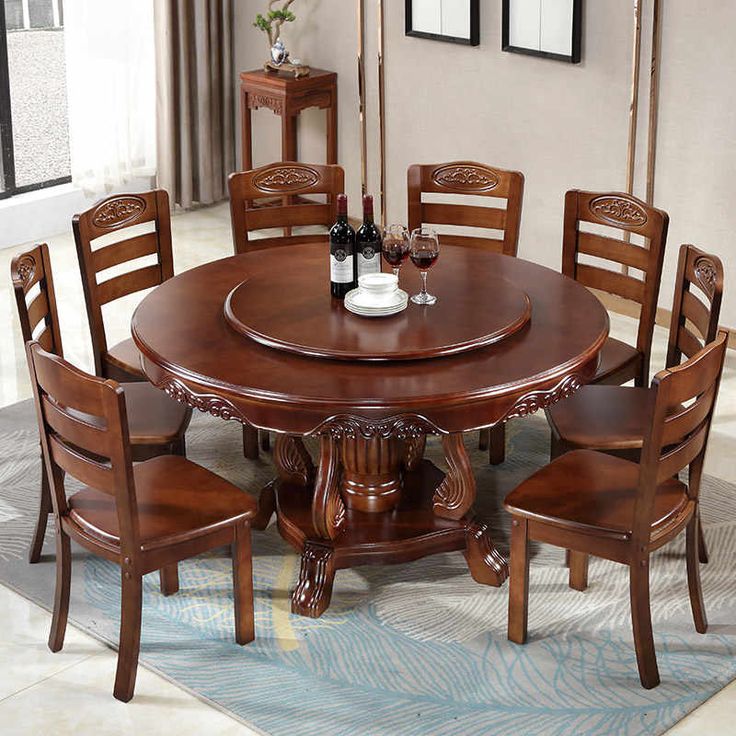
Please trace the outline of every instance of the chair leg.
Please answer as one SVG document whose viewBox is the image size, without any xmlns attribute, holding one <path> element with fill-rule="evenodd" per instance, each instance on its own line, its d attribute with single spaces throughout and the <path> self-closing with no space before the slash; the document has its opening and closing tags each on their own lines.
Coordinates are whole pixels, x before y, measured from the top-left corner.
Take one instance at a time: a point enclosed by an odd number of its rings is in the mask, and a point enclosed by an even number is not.
<svg viewBox="0 0 736 736">
<path fill-rule="evenodd" d="M 586 591 L 588 584 L 589 555 L 583 552 L 572 550 L 568 550 L 569 560 L 568 564 L 569 568 L 569 586 L 573 589 L 580 591 Z"/>
<path fill-rule="evenodd" d="M 56 582 L 52 623 L 48 643 L 49 648 L 53 653 L 61 650 L 63 646 L 69 607 L 71 575 L 71 559 L 70 538 L 61 529 L 57 529 L 56 538 Z"/>
<path fill-rule="evenodd" d="M 178 563 L 174 563 L 164 567 L 159 570 L 160 584 L 161 593 L 165 596 L 169 596 L 174 594 L 179 591 Z"/>
<path fill-rule="evenodd" d="M 29 563 L 32 564 L 39 562 L 44 541 L 47 525 L 49 515 L 52 511 L 50 491 L 45 463 L 42 457 L 42 473 L 38 516 L 32 541 L 29 549 L 28 558 Z"/>
<path fill-rule="evenodd" d="M 264 430 L 259 431 L 260 442 L 260 446 L 263 451 L 266 452 L 270 451 L 270 436 L 269 432 Z"/>
<path fill-rule="evenodd" d="M 708 564 L 709 560 L 709 555 L 704 534 L 702 523 L 700 516 L 700 512 L 698 509 L 698 557 L 701 564 Z"/>
<path fill-rule="evenodd" d="M 244 424 L 243 427 L 243 444 L 244 456 L 248 459 L 258 459 L 258 430 L 250 425 Z"/>
<path fill-rule="evenodd" d="M 630 599 L 634 640 L 638 667 L 641 683 L 644 688 L 649 689 L 656 687 L 660 683 L 654 643 L 651 619 L 649 587 L 649 559 L 635 560 L 630 567 Z"/>
<path fill-rule="evenodd" d="M 478 449 L 481 451 L 486 451 L 489 449 L 490 441 L 490 429 L 482 429 L 479 433 L 479 440 Z"/>
<path fill-rule="evenodd" d="M 508 639 L 518 644 L 525 644 L 527 636 L 529 560 L 528 549 L 528 523 L 526 519 L 514 518 L 512 522 L 510 560 L 510 577 L 508 627 Z"/>
<path fill-rule="evenodd" d="M 122 577 L 121 617 L 119 649 L 116 675 L 114 687 L 114 697 L 123 702 L 127 702 L 133 697 L 135 685 L 140 647 L 142 596 L 142 576 L 124 569 Z"/>
<path fill-rule="evenodd" d="M 171 453 L 182 457 L 186 457 L 186 440 L 183 434 L 180 439 L 176 442 L 172 444 Z"/>
<path fill-rule="evenodd" d="M 251 534 L 249 524 L 240 522 L 235 527 L 235 537 L 232 548 L 235 630 L 235 637 L 238 644 L 244 645 L 254 640 L 255 636 L 254 621 L 254 609 L 252 575 Z"/>
<path fill-rule="evenodd" d="M 505 460 L 505 451 L 506 439 L 505 424 L 501 423 L 490 428 L 489 433 L 489 464 L 496 465 L 502 464 Z"/>
<path fill-rule="evenodd" d="M 695 513 L 686 528 L 686 559 L 688 584 L 690 600 L 696 631 L 702 634 L 707 632 L 707 621 L 702 592 L 699 565 L 699 542 L 702 538 L 700 527 L 699 513 Z"/>
</svg>

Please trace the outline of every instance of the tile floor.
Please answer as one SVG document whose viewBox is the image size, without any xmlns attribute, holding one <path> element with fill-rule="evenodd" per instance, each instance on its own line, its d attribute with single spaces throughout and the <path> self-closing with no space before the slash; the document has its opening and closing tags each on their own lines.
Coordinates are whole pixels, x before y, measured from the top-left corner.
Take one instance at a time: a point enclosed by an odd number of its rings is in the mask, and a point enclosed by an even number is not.
<svg viewBox="0 0 736 736">
<path fill-rule="evenodd" d="M 151 734 L 176 732 L 180 736 L 205 733 L 246 736 L 255 733 L 225 714 L 145 668 L 140 667 L 135 699 L 127 705 L 113 699 L 111 693 L 115 664 L 115 652 L 70 625 L 63 653 L 51 654 L 46 647 L 50 614 L 0 585 L 0 731 L 8 736 L 112 734 Z M 88 371 L 93 367 L 87 321 L 72 232 L 49 238 L 66 357 Z M 174 217 L 172 224 L 175 268 L 178 272 L 232 253 L 228 207 L 223 204 Z M 0 350 L 0 407 L 30 397 L 30 389 L 9 276 L 9 263 L 16 249 L 0 251 L 0 324 L 10 326 Z M 728 356 L 706 469 L 710 473 L 736 483 L 736 351 Z M 668 732 L 672 736 L 718 735 L 736 733 L 736 683 L 732 683 Z M 106 315 L 109 340 L 114 341 L 128 334 L 130 313 L 140 295 L 116 303 L 114 310 Z M 612 314 L 612 335 L 629 341 L 634 333 L 632 320 Z M 657 327 L 652 364 L 655 369 L 663 365 L 667 332 Z"/>
</svg>

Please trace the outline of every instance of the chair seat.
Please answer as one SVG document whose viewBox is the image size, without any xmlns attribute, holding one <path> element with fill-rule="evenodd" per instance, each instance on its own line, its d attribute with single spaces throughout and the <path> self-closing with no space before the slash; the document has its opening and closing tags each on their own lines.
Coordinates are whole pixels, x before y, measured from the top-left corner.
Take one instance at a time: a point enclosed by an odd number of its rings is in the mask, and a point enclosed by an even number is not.
<svg viewBox="0 0 736 736">
<path fill-rule="evenodd" d="M 206 469 L 179 456 L 162 456 L 134 465 L 133 470 L 140 529 L 141 549 L 145 551 L 188 540 L 217 530 L 239 518 L 251 518 L 257 511 L 257 502 L 253 497 Z M 69 519 L 87 535 L 109 546 L 119 546 L 119 530 L 115 498 L 87 486 L 69 498 Z"/>
<path fill-rule="evenodd" d="M 568 398 L 555 404 L 547 410 L 547 418 L 554 433 L 564 442 L 579 448 L 620 450 L 641 448 L 644 434 L 651 419 L 648 398 L 649 388 L 597 385 L 587 385 Z"/>
<path fill-rule="evenodd" d="M 640 353 L 636 348 L 616 339 L 609 337 L 604 344 L 599 355 L 599 363 L 597 371 L 591 383 L 608 383 L 618 385 L 625 383 L 638 375 L 640 368 L 642 357 Z"/>
<path fill-rule="evenodd" d="M 143 445 L 164 444 L 177 441 L 186 429 L 192 412 L 185 406 L 171 399 L 162 391 L 145 382 L 122 383 L 125 395 L 131 445 Z"/>
<path fill-rule="evenodd" d="M 561 456 L 531 476 L 507 496 L 504 504 L 509 513 L 567 528 L 572 531 L 608 533 L 617 536 L 630 536 L 633 530 L 635 501 L 637 497 L 640 465 L 623 459 L 590 450 L 577 450 Z M 658 487 L 655 497 L 652 526 L 653 532 L 665 529 L 686 510 L 689 502 L 685 485 L 678 480 L 668 479 Z"/>
<path fill-rule="evenodd" d="M 141 356 L 139 351 L 132 338 L 129 338 L 109 348 L 105 356 L 108 363 L 133 376 L 145 377 L 141 364 Z"/>
</svg>

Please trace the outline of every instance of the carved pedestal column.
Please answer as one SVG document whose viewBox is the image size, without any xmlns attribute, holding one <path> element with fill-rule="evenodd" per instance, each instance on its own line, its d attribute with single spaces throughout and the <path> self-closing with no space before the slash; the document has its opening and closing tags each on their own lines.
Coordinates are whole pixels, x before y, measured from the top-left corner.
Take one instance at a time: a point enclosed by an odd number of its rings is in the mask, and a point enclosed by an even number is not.
<svg viewBox="0 0 736 736">
<path fill-rule="evenodd" d="M 404 453 L 402 443 L 396 440 L 377 437 L 368 439 L 359 437 L 354 439 L 343 438 L 341 442 L 342 460 L 342 470 L 340 490 L 347 508 L 370 513 L 389 511 L 397 506 L 401 492 L 401 464 Z"/>
</svg>

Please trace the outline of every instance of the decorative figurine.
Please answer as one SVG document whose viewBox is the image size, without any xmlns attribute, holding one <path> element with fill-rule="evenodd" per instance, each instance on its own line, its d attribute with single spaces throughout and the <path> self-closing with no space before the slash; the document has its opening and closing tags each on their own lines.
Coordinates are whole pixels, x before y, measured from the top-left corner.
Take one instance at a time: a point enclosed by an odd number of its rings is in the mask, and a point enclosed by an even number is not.
<svg viewBox="0 0 736 736">
<path fill-rule="evenodd" d="M 296 18 L 289 8 L 295 0 L 269 0 L 267 16 L 259 13 L 253 25 L 268 34 L 271 59 L 264 64 L 265 71 L 275 72 L 282 71 L 293 72 L 295 77 L 305 76 L 309 74 L 309 67 L 301 64 L 300 59 L 289 60 L 289 53 L 280 37 L 281 27 L 288 22 L 293 22 Z M 278 3 L 284 3 L 280 9 L 274 9 Z"/>
</svg>

